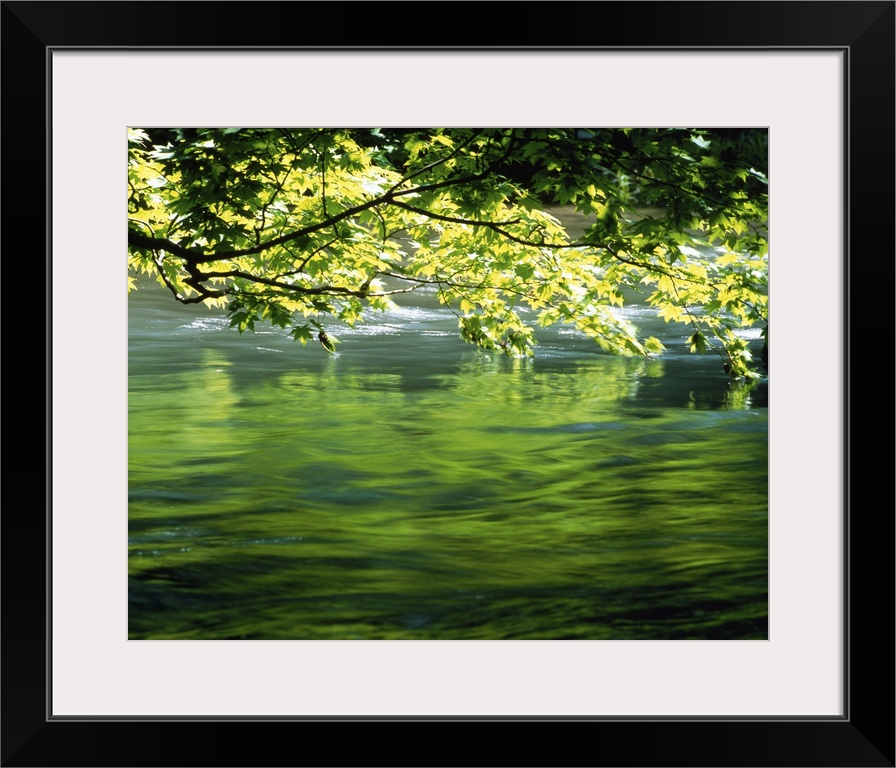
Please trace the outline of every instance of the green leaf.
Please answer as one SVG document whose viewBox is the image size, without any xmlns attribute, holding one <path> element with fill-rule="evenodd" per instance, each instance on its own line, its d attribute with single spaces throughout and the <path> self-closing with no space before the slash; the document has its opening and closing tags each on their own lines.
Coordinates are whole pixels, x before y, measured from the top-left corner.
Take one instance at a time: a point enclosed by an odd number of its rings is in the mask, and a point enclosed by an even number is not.
<svg viewBox="0 0 896 768">
<path fill-rule="evenodd" d="M 658 354 L 665 350 L 665 347 L 658 338 L 651 336 L 644 341 L 644 348 L 651 353 Z"/>
<path fill-rule="evenodd" d="M 527 281 L 532 278 L 536 270 L 536 265 L 522 262 L 515 266 L 514 270 L 515 274 L 523 280 Z"/>
<path fill-rule="evenodd" d="M 703 353 L 706 349 L 706 339 L 701 333 L 695 332 L 689 340 L 690 346 L 690 351 L 696 353 Z"/>
<path fill-rule="evenodd" d="M 293 339 L 301 342 L 303 346 L 313 339 L 314 335 L 311 329 L 307 324 L 294 328 L 290 335 Z"/>
<path fill-rule="evenodd" d="M 253 330 L 259 321 L 278 327 L 303 344 L 326 332 L 327 348 L 337 344 L 322 323 L 363 324 L 374 310 L 391 308 L 390 291 L 434 290 L 440 303 L 460 315 L 461 338 L 488 349 L 498 346 L 509 354 L 531 355 L 538 327 L 567 321 L 612 354 L 659 354 L 663 346 L 654 336 L 638 343 L 635 330 L 612 315 L 611 307 L 653 290 L 647 301 L 658 318 L 681 323 L 699 322 L 701 331 L 688 339 L 694 352 L 706 349 L 704 334 L 719 333 L 718 349 L 731 355 L 733 371 L 749 371 L 752 362 L 736 341 L 749 326 L 768 326 L 768 132 L 763 129 L 549 129 L 236 128 L 128 128 L 129 268 L 163 284 L 176 299 L 223 306 L 237 331 Z M 552 201 L 569 206 L 561 212 L 546 207 Z"/>
<path fill-rule="evenodd" d="M 332 335 L 322 330 L 318 334 L 318 339 L 325 350 L 329 353 L 334 353 L 336 344 L 340 343 L 339 339 Z"/>
</svg>

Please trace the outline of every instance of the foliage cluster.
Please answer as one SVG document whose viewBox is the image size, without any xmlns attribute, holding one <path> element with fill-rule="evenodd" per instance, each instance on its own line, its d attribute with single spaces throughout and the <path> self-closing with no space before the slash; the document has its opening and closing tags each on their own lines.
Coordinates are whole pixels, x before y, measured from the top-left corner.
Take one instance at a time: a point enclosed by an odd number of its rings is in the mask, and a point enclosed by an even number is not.
<svg viewBox="0 0 896 768">
<path fill-rule="evenodd" d="M 743 330 L 757 324 L 766 338 L 768 304 L 766 131 L 749 129 L 271 129 L 267 128 L 131 129 L 128 134 L 128 246 L 131 289 L 140 273 L 152 275 L 183 303 L 201 302 L 226 308 L 232 326 L 243 332 L 267 321 L 304 344 L 317 337 L 329 351 L 335 348 L 321 321 L 328 316 L 349 325 L 364 321 L 370 310 L 389 310 L 394 295 L 427 287 L 457 316 L 460 335 L 468 342 L 516 356 L 532 356 L 538 327 L 569 323 L 611 353 L 652 356 L 664 350 L 658 338 L 643 338 L 619 310 L 630 296 L 644 297 L 668 322 L 684 323 L 692 352 L 716 351 L 733 378 L 757 376 Z M 551 211 L 569 205 L 585 217 L 584 233 L 574 241 Z"/>
</svg>

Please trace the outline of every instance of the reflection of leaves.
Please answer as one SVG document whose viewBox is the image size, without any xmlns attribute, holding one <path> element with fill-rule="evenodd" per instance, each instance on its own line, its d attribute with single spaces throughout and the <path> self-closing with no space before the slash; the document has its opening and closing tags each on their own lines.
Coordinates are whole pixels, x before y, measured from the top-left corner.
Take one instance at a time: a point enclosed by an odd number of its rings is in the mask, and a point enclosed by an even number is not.
<svg viewBox="0 0 896 768">
<path fill-rule="evenodd" d="M 725 403 L 726 407 L 734 409 L 741 409 L 750 405 L 750 395 L 755 390 L 759 383 L 759 379 L 749 378 L 745 378 L 729 382 L 725 397 Z"/>
<path fill-rule="evenodd" d="M 489 391 L 489 403 L 507 405 L 548 400 L 553 404 L 562 403 L 566 406 L 571 420 L 586 421 L 592 420 L 595 414 L 611 408 L 619 401 L 634 396 L 641 379 L 662 375 L 663 363 L 656 361 L 648 361 L 643 358 L 621 358 L 603 357 L 554 370 L 516 358 L 475 356 L 460 365 L 459 376 L 450 378 L 448 382 L 459 402 L 468 403 L 481 400 L 481 391 Z"/>
</svg>

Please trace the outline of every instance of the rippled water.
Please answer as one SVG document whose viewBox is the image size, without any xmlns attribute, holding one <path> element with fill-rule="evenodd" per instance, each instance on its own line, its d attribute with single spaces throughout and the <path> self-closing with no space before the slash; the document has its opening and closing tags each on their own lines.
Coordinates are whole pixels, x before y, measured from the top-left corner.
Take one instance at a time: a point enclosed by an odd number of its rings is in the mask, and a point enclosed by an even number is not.
<svg viewBox="0 0 896 768">
<path fill-rule="evenodd" d="M 765 385 L 746 395 L 731 390 L 718 358 L 687 355 L 684 341 L 642 307 L 630 309 L 630 318 L 664 340 L 671 351 L 656 362 L 610 357 L 572 331 L 546 333 L 535 360 L 517 361 L 478 352 L 458 339 L 455 319 L 428 297 L 352 331 L 332 328 L 342 342 L 333 356 L 310 344 L 303 348 L 278 331 L 239 335 L 207 309 L 176 306 L 170 297 L 152 288 L 130 296 L 129 409 L 129 632 L 138 639 L 765 639 L 768 613 L 767 485 L 768 435 Z"/>
</svg>

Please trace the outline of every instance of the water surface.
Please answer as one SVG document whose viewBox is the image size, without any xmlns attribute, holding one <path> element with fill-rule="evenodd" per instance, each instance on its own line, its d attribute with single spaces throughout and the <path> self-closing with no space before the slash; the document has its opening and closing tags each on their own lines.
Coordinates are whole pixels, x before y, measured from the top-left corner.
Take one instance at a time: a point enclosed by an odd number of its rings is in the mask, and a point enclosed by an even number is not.
<svg viewBox="0 0 896 768">
<path fill-rule="evenodd" d="M 342 342 L 332 357 L 318 346 L 302 347 L 277 330 L 239 336 L 221 316 L 203 308 L 179 306 L 159 288 L 131 294 L 129 326 L 129 632 L 131 639 L 767 639 L 768 429 L 765 384 L 746 394 L 731 390 L 718 358 L 687 354 L 684 333 L 657 320 L 644 307 L 628 309 L 632 320 L 664 340 L 670 351 L 656 361 L 610 357 L 575 332 L 561 329 L 544 334 L 535 360 L 521 361 L 483 353 L 458 340 L 455 318 L 427 295 L 354 331 L 331 327 Z"/>
</svg>

